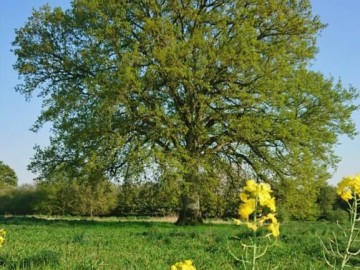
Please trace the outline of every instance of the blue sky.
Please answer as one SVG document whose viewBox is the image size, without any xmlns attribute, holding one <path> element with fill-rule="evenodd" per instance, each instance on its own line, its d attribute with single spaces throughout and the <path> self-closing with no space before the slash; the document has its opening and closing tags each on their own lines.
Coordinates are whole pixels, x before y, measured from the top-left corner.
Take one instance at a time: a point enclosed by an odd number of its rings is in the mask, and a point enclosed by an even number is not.
<svg viewBox="0 0 360 270">
<path fill-rule="evenodd" d="M 51 6 L 60 6 L 66 8 L 70 7 L 70 0 L 0 0 L 0 128 L 0 160 L 14 169 L 19 179 L 19 184 L 31 183 L 34 176 L 26 168 L 34 152 L 33 147 L 37 144 L 44 145 L 48 144 L 49 128 L 47 127 L 35 134 L 29 130 L 41 111 L 41 100 L 33 98 L 30 102 L 26 102 L 24 97 L 14 91 L 14 87 L 19 82 L 17 74 L 12 67 L 15 61 L 14 55 L 10 52 L 11 44 L 15 36 L 14 29 L 22 27 L 31 13 L 33 8 L 37 8 L 47 3 Z M 327 28 L 323 30 L 318 40 L 319 52 L 312 66 L 314 70 L 320 71 L 327 76 L 332 76 L 336 79 L 340 78 L 345 86 L 350 84 L 360 90 L 360 15 L 360 0 L 312 0 L 314 14 L 319 15 L 322 21 L 328 24 Z M 336 146 L 335 150 L 342 160 L 330 183 L 335 184 L 344 176 L 360 173 L 360 160 L 358 152 L 360 148 L 360 135 L 353 140 L 344 137 L 340 137 L 340 145 Z M 353 117 L 358 129 L 360 129 L 360 112 L 356 112 Z"/>
</svg>

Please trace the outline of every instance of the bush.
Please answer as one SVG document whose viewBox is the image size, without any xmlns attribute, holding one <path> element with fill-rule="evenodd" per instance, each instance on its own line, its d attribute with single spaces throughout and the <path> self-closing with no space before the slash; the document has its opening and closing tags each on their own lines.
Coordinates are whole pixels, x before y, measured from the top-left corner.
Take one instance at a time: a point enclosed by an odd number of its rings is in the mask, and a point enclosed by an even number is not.
<svg viewBox="0 0 360 270">
<path fill-rule="evenodd" d="M 349 215 L 348 211 L 341 209 L 337 208 L 329 213 L 327 219 L 330 221 L 344 223 L 349 221 Z"/>
</svg>

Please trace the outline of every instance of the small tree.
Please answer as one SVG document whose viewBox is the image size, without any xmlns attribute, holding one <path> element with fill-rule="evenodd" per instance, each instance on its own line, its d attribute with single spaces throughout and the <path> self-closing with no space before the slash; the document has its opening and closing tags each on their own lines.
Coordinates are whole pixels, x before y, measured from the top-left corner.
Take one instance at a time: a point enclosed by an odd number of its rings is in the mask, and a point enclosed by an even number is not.
<svg viewBox="0 0 360 270">
<path fill-rule="evenodd" d="M 6 187 L 0 191 L 0 214 L 26 215 L 30 215 L 35 213 L 35 207 L 38 201 L 38 195 L 34 186 L 29 184 L 25 184 L 17 187 Z"/>
<path fill-rule="evenodd" d="M 333 218 L 334 212 L 336 205 L 337 196 L 336 192 L 336 188 L 332 186 L 326 184 L 320 188 L 317 200 L 318 208 L 319 206 L 320 213 L 319 217 L 323 219 L 331 220 Z"/>
<path fill-rule="evenodd" d="M 116 186 L 112 183 L 104 178 L 95 180 L 91 177 L 83 176 L 79 178 L 73 178 L 69 176 L 63 171 L 52 178 L 45 181 L 42 181 L 37 184 L 38 195 L 40 199 L 37 202 L 35 209 L 39 212 L 52 215 L 53 214 L 65 215 L 68 214 L 75 215 L 92 216 L 104 215 L 109 213 L 117 206 L 117 193 Z"/>
<path fill-rule="evenodd" d="M 274 189 L 275 195 L 278 199 L 279 208 L 283 212 L 280 214 L 285 214 L 289 218 L 293 220 L 314 220 L 318 219 L 320 212 L 319 206 L 317 203 L 318 195 L 320 187 L 323 185 L 323 178 L 319 181 L 315 181 L 310 179 L 297 179 L 296 181 L 290 180 L 285 180 L 277 184 Z"/>
<path fill-rule="evenodd" d="M 107 180 L 104 179 L 99 181 L 80 181 L 72 180 L 72 192 L 74 192 L 74 203 L 72 211 L 72 214 L 84 215 L 92 217 L 94 216 L 105 215 L 109 213 L 114 210 L 117 205 L 117 192 L 116 188 L 114 184 Z"/>
<path fill-rule="evenodd" d="M 14 170 L 9 166 L 0 161 L 0 186 L 16 186 L 18 181 L 17 175 L 16 174 Z"/>
</svg>

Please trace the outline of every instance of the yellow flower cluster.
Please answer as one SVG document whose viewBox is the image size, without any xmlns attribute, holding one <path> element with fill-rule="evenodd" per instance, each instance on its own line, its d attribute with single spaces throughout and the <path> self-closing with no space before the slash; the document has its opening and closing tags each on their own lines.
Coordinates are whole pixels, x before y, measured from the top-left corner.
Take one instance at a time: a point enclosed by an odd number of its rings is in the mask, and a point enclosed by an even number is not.
<svg viewBox="0 0 360 270">
<path fill-rule="evenodd" d="M 193 261 L 191 260 L 185 260 L 182 262 L 178 262 L 173 265 L 172 265 L 170 270 L 196 270 L 195 266 L 193 265 Z"/>
<path fill-rule="evenodd" d="M 245 221 L 248 228 L 255 231 L 266 223 L 271 222 L 266 228 L 271 232 L 273 236 L 277 237 L 279 234 L 279 223 L 276 218 L 275 215 L 276 208 L 275 203 L 275 198 L 271 196 L 272 191 L 270 185 L 266 183 L 257 183 L 253 180 L 247 180 L 244 188 L 244 192 L 240 192 L 240 198 L 242 202 L 239 208 L 239 214 L 241 218 Z M 239 225 L 243 223 L 239 220 L 235 220 L 235 224 Z M 249 220 L 249 216 L 254 214 L 254 220 L 252 221 Z M 269 213 L 264 216 L 264 212 Z M 259 218 L 256 216 L 259 215 Z"/>
<path fill-rule="evenodd" d="M 0 229 L 0 247 L 2 247 L 5 240 L 6 235 L 6 231 L 4 229 Z"/>
<path fill-rule="evenodd" d="M 339 182 L 337 188 L 337 192 L 341 197 L 343 200 L 347 201 L 351 200 L 355 195 L 360 196 L 360 175 L 356 175 L 352 177 L 348 176 L 343 178 L 341 182 Z"/>
</svg>

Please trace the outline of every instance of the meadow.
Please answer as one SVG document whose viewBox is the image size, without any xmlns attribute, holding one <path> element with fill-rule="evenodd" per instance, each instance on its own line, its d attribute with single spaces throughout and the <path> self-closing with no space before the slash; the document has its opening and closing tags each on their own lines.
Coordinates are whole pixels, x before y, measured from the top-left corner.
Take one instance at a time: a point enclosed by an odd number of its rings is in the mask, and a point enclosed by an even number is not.
<svg viewBox="0 0 360 270">
<path fill-rule="evenodd" d="M 186 227 L 176 226 L 169 222 L 159 222 L 147 220 L 114 219 L 94 220 L 63 219 L 51 220 L 33 217 L 1 217 L 1 227 L 7 230 L 7 238 L 5 244 L 0 250 L 0 269 L 67 269 L 86 270 L 95 269 L 158 270 L 169 269 L 174 262 L 192 258 L 198 270 L 213 270 L 242 269 L 240 265 L 231 254 L 240 255 L 244 251 L 241 241 L 245 241 L 250 235 L 248 229 L 234 225 L 230 222 L 223 224 L 208 223 L 200 226 Z M 324 263 L 318 236 L 326 240 L 337 228 L 336 224 L 327 222 L 289 222 L 281 225 L 281 234 L 276 243 L 259 262 L 261 269 L 268 269 L 268 266 L 276 266 L 280 269 L 306 270 L 313 269 L 328 269 Z M 353 260 L 352 265 L 360 265 L 360 259 Z M 260 237 L 264 243 L 269 240 L 265 237 Z"/>
</svg>

